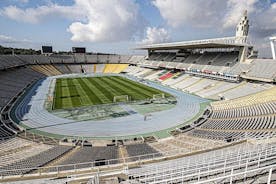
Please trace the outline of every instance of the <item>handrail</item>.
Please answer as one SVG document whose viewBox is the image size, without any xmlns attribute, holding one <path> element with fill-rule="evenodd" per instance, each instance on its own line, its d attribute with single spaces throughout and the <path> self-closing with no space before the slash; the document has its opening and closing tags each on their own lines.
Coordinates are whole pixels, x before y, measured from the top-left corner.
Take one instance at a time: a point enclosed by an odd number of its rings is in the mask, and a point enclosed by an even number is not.
<svg viewBox="0 0 276 184">
<path fill-rule="evenodd" d="M 183 151 L 187 149 L 176 149 L 174 150 L 149 154 L 127 157 L 122 158 L 105 160 L 105 164 L 107 164 L 103 166 L 122 166 L 126 164 L 137 163 L 142 164 L 140 163 L 154 160 L 159 161 L 166 160 L 171 158 L 175 158 L 177 156 L 184 155 L 182 156 L 189 155 L 193 152 L 184 153 L 183 155 Z M 56 170 L 51 172 L 51 173 L 55 173 L 57 174 L 63 171 L 67 172 L 72 171 L 72 169 L 67 169 L 64 167 L 73 167 L 73 172 L 74 171 L 75 171 L 80 167 L 84 165 L 90 165 L 83 168 L 81 169 L 85 169 L 98 168 L 102 166 L 96 166 L 99 165 L 104 161 L 94 161 L 92 162 L 88 162 L 73 164 L 69 164 L 53 166 L 41 167 L 36 167 L 19 169 L 5 170 L 0 171 L 0 176 L 2 175 L 2 179 L 4 176 L 1 173 L 9 172 L 14 171 L 22 171 L 22 172 L 26 171 L 27 173 L 31 170 L 32 171 L 38 171 L 41 175 L 41 171 L 45 170 L 49 170 L 51 169 Z M 21 177 L 26 176 L 28 176 L 28 174 L 20 174 Z M 216 151 L 221 151 L 219 150 L 215 150 L 219 148 L 214 148 L 213 150 Z M 220 154 L 223 155 L 226 153 L 222 151 Z M 203 149 L 198 152 L 204 151 L 206 151 Z M 231 144 L 227 145 L 230 146 Z"/>
</svg>

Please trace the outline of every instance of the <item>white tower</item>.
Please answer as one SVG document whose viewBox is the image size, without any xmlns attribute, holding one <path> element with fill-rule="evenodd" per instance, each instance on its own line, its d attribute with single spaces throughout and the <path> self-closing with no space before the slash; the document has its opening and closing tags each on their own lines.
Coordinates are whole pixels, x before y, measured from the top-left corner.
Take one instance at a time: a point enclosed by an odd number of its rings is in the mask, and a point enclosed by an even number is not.
<svg viewBox="0 0 276 184">
<path fill-rule="evenodd" d="M 272 54 L 273 59 L 276 60 L 275 52 L 275 48 L 274 43 L 276 40 L 276 36 L 274 37 L 270 37 L 270 41 Z"/>
<path fill-rule="evenodd" d="M 241 42 L 243 43 L 247 42 L 247 38 L 249 31 L 249 21 L 247 15 L 247 10 L 245 10 L 243 16 L 238 24 L 236 28 L 236 38 L 237 42 Z"/>
<path fill-rule="evenodd" d="M 247 15 L 247 10 L 245 10 L 243 16 L 238 24 L 236 28 L 236 37 L 239 37 L 248 36 L 249 28 L 249 21 Z"/>
</svg>

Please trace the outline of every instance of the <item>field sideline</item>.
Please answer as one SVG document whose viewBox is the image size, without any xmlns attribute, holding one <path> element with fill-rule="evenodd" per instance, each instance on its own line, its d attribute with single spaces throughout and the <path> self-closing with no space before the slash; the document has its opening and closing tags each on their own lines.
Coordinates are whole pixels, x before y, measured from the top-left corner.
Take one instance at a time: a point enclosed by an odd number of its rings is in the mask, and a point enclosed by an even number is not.
<svg viewBox="0 0 276 184">
<path fill-rule="evenodd" d="M 114 96 L 127 95 L 131 97 L 131 100 L 142 100 L 152 98 L 154 94 L 160 94 L 165 92 L 159 90 L 125 78 L 118 76 L 105 76 L 101 77 L 94 77 L 72 78 L 58 78 L 56 81 L 55 92 L 54 97 L 53 110 L 57 109 L 61 109 L 79 107 L 84 106 L 104 104 L 113 103 Z M 165 95 L 170 96 L 169 94 L 165 93 Z"/>
</svg>

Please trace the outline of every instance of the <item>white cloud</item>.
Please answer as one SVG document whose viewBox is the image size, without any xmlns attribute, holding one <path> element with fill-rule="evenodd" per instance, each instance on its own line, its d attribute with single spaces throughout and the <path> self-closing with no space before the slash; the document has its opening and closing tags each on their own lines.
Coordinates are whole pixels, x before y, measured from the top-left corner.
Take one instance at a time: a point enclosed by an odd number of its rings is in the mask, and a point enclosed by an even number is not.
<svg viewBox="0 0 276 184">
<path fill-rule="evenodd" d="M 16 0 L 19 1 L 21 3 L 25 3 L 25 4 L 29 2 L 29 0 Z"/>
<path fill-rule="evenodd" d="M 20 40 L 7 35 L 0 35 L 0 43 L 6 43 L 4 44 L 9 43 L 7 44 L 12 43 L 27 43 L 32 42 L 30 40 L 26 39 L 24 39 Z"/>
<path fill-rule="evenodd" d="M 14 38 L 11 37 L 6 35 L 0 35 L 0 43 L 9 43 L 14 41 Z"/>
<path fill-rule="evenodd" d="M 261 53 L 265 53 L 266 44 L 269 45 L 268 41 L 268 37 L 276 33 L 276 3 L 272 3 L 268 0 L 202 0 L 153 0 L 153 5 L 158 8 L 161 15 L 168 25 L 174 28 L 184 28 L 189 27 L 200 28 L 199 32 L 200 31 L 204 31 L 201 28 L 212 29 L 220 33 L 223 32 L 227 32 L 230 30 L 234 31 L 236 26 L 240 19 L 244 10 L 248 11 L 250 23 L 250 29 L 249 33 L 254 44 L 255 42 L 255 47 L 260 49 Z"/>
<path fill-rule="evenodd" d="M 73 35 L 71 39 L 74 41 L 87 41 L 98 42 L 117 41 L 121 41 L 130 40 L 134 38 L 136 34 L 141 34 L 143 27 L 143 20 L 139 13 L 139 9 L 138 5 L 131 0 L 97 0 L 95 1 L 81 0 L 76 1 L 78 7 L 82 7 L 82 11 L 85 12 L 87 21 L 81 21 L 75 22 L 70 25 L 68 29 Z"/>
<path fill-rule="evenodd" d="M 244 11 L 247 10 L 249 14 L 255 11 L 256 9 L 255 5 L 257 2 L 257 0 L 228 0 L 227 3 L 227 12 L 224 16 L 223 23 L 223 28 L 231 28 L 235 26 L 237 26 L 236 25 L 240 19 Z"/>
<path fill-rule="evenodd" d="M 21 9 L 16 6 L 9 6 L 2 9 L 1 12 L 2 16 L 5 16 L 11 19 L 15 20 L 19 22 L 36 23 L 40 23 L 43 19 L 51 17 L 56 18 L 54 17 L 59 17 L 59 16 L 67 18 L 76 19 L 81 17 L 80 11 L 79 11 L 78 7 L 72 6 L 62 6 L 55 4 L 50 3 L 52 4 L 46 5 L 45 5 L 34 8 Z"/>
<path fill-rule="evenodd" d="M 70 6 L 63 6 L 52 3 L 34 8 L 21 9 L 15 6 L 9 6 L 2 9 L 1 14 L 14 20 L 22 22 L 33 23 L 39 23 L 45 19 L 49 19 L 51 17 L 54 19 L 61 17 L 69 19 L 73 21 L 67 30 L 72 34 L 71 40 L 79 42 L 97 42 L 120 41 L 124 41 L 134 39 L 137 34 L 141 34 L 144 27 L 143 20 L 140 15 L 138 6 L 133 0 L 75 0 L 74 4 Z"/>
<path fill-rule="evenodd" d="M 195 1 L 187 0 L 154 0 L 152 4 L 159 9 L 161 15 L 171 27 L 180 27 L 186 25 L 186 26 L 205 27 L 215 23 L 221 19 L 220 12 L 221 7 L 226 5 L 226 1 L 220 0 L 193 0 Z"/>
<path fill-rule="evenodd" d="M 158 43 L 162 43 L 166 42 L 170 40 L 170 37 L 168 31 L 163 28 L 149 27 L 147 27 L 146 32 L 146 37 L 143 41 L 142 39 L 142 44 L 149 44 Z"/>
</svg>

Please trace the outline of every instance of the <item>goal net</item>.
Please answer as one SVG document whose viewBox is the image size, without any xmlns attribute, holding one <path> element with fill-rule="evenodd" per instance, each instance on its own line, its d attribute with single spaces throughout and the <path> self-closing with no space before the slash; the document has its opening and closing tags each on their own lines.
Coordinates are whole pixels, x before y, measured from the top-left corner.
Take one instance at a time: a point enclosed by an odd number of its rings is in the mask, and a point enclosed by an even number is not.
<svg viewBox="0 0 276 184">
<path fill-rule="evenodd" d="M 163 93 L 159 94 L 153 94 L 153 99 L 152 97 L 153 100 L 164 99 L 165 98 L 165 94 Z"/>
<path fill-rule="evenodd" d="M 130 96 L 126 95 L 122 95 L 118 96 L 114 96 L 113 98 L 113 101 L 114 103 L 119 102 L 126 102 L 130 101 Z"/>
</svg>

